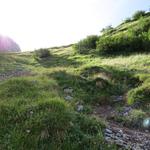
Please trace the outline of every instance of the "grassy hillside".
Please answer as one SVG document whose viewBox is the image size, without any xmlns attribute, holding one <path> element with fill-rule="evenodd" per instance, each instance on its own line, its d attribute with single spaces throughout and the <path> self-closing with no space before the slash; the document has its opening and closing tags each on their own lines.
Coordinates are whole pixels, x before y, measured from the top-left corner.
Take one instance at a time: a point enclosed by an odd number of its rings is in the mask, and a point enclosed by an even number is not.
<svg viewBox="0 0 150 150">
<path fill-rule="evenodd" d="M 140 123 L 150 116 L 150 63 L 150 53 L 110 56 L 109 57 L 96 55 L 95 53 L 92 53 L 84 55 L 77 53 L 71 46 L 49 49 L 51 56 L 44 58 L 36 58 L 34 52 L 0 54 L 0 149 L 17 150 L 35 149 L 46 150 L 50 149 L 55 150 L 97 150 L 102 149 L 107 150 L 118 149 L 117 145 L 107 144 L 104 137 L 104 130 L 110 120 L 130 128 L 133 129 L 146 130 Z M 113 115 L 106 118 L 97 117 L 94 113 L 95 107 L 106 106 L 111 106 L 115 112 L 121 112 L 126 107 L 132 106 L 137 103 L 139 107 L 136 107 L 126 116 Z M 115 29 L 111 34 L 115 36 L 121 32 L 125 32 L 132 26 L 138 25 L 138 20 L 122 24 Z M 121 101 L 117 99 L 121 97 Z"/>
<path fill-rule="evenodd" d="M 108 26 L 104 28 L 101 32 L 102 34 L 98 36 L 93 35 L 89 36 L 75 44 L 74 47 L 77 53 L 83 54 L 87 54 L 91 53 L 99 55 L 126 55 L 132 53 L 140 53 L 149 52 L 150 46 L 150 14 L 148 11 L 147 13 L 142 11 L 143 12 L 136 12 L 133 16 L 133 17 L 128 20 L 126 20 L 121 24 L 115 28 L 111 26 Z"/>
<path fill-rule="evenodd" d="M 90 109 L 87 102 L 85 108 L 85 112 L 81 113 L 77 113 L 77 102 L 82 102 L 86 101 L 87 94 L 85 85 L 87 85 L 86 81 L 79 77 L 79 72 L 75 69 L 81 63 L 73 60 L 72 48 L 60 50 L 61 49 L 54 50 L 50 58 L 42 59 L 37 61 L 32 53 L 1 54 L 0 65 L 1 63 L 0 86 L 0 148 L 3 149 L 49 149 L 50 147 L 53 149 L 96 149 L 101 146 L 107 148 L 107 146 L 104 142 L 102 131 L 105 126 L 105 122 L 97 118 L 85 115 Z M 73 88 L 73 93 L 71 93 L 73 100 L 69 101 L 65 100 L 67 93 L 64 93 L 64 88 L 71 87 Z M 83 89 L 79 89 L 80 84 L 83 84 Z"/>
<path fill-rule="evenodd" d="M 57 49 L 53 50 L 51 57 L 37 61 L 34 57 L 32 53 L 10 54 L 1 55 L 0 63 L 2 67 L 1 74 L 18 70 L 25 70 L 31 73 L 26 75 L 26 74 L 22 77 L 12 78 L 5 81 L 1 81 L 0 86 L 0 108 L 1 113 L 0 120 L 0 136 L 1 140 L 0 145 L 3 149 L 17 149 L 18 146 L 21 149 L 48 149 L 48 147 L 55 147 L 52 149 L 88 149 L 82 145 L 86 145 L 89 149 L 93 149 L 93 141 L 95 144 L 95 150 L 99 146 L 105 147 L 105 144 L 102 146 L 103 141 L 102 132 L 104 125 L 103 121 L 89 117 L 89 115 L 92 111 L 93 106 L 96 104 L 114 104 L 116 109 L 121 109 L 128 101 L 128 96 L 121 104 L 117 105 L 112 101 L 112 96 L 125 95 L 129 92 L 129 99 L 131 91 L 149 84 L 150 78 L 149 74 L 150 68 L 150 56 L 145 54 L 126 56 L 121 56 L 109 58 L 95 57 L 92 55 L 79 55 L 75 54 L 71 47 L 64 49 Z M 65 100 L 66 94 L 63 90 L 68 87 L 72 87 L 73 91 L 71 94 L 72 99 L 70 101 Z M 144 114 L 146 116 L 150 115 L 149 109 L 150 109 L 149 105 L 141 105 L 140 109 Z M 82 104 L 85 107 L 81 113 L 76 113 L 78 103 Z M 77 143 L 77 138 L 81 143 Z M 146 99 L 138 99 L 143 101 Z"/>
</svg>

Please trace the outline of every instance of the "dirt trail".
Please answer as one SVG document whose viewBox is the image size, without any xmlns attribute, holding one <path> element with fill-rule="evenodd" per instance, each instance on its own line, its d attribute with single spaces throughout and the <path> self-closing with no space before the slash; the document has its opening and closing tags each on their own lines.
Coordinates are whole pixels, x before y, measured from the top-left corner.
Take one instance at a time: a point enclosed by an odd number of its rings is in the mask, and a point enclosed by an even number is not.
<svg viewBox="0 0 150 150">
<path fill-rule="evenodd" d="M 120 147 L 125 149 L 138 150 L 150 150 L 150 131 L 144 132 L 138 130 L 125 127 L 114 121 L 110 120 L 107 119 L 113 116 L 118 114 L 117 113 L 111 106 L 95 106 L 93 114 L 99 117 L 105 118 L 108 122 L 107 128 L 105 130 L 105 140 L 109 143 L 114 143 L 116 144 Z"/>
<path fill-rule="evenodd" d="M 3 73 L 0 74 L 0 81 L 3 81 L 13 77 L 27 76 L 30 76 L 35 75 L 29 71 L 21 70 L 12 70 L 14 71 L 10 71 Z"/>
</svg>

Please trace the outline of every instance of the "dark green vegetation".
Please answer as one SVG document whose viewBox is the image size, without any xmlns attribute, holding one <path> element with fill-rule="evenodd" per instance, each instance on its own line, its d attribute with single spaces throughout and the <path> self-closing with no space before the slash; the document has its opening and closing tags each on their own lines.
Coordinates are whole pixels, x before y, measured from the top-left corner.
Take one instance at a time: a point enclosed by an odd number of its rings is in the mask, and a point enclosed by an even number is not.
<svg viewBox="0 0 150 150">
<path fill-rule="evenodd" d="M 93 115 L 93 106 L 100 104 L 101 106 L 106 105 L 110 105 L 119 110 L 120 110 L 126 105 L 131 105 L 139 101 L 140 106 L 129 113 L 129 116 L 122 118 L 117 117 L 113 119 L 129 127 L 141 128 L 142 120 L 150 115 L 150 107 L 149 103 L 150 91 L 150 54 L 146 53 L 125 55 L 102 56 L 97 54 L 98 49 L 94 53 L 96 36 L 92 36 L 81 42 L 83 53 L 87 53 L 85 55 L 78 53 L 71 47 L 62 47 L 50 49 L 39 50 L 35 52 L 31 52 L 11 54 L 0 54 L 0 149 L 17 150 L 35 149 L 44 150 L 52 149 L 53 150 L 101 150 L 99 149 L 109 150 L 118 149 L 114 146 L 108 145 L 104 140 L 103 131 L 108 122 L 94 116 Z M 144 36 L 149 37 L 149 25 L 144 25 L 149 23 L 149 16 L 148 15 L 135 21 L 131 21 L 123 24 L 114 29 L 108 27 L 102 38 L 114 38 L 116 43 L 119 37 L 120 45 L 124 46 L 121 36 L 127 33 L 129 37 L 129 32 L 133 27 L 139 33 L 134 35 L 135 39 L 132 36 L 128 39 L 136 46 L 134 40 Z M 146 39 L 143 45 L 146 48 L 141 47 L 140 52 L 149 51 Z M 20 75 L 16 77 L 13 73 L 22 71 L 31 72 L 28 74 Z M 123 96 L 124 100 L 120 102 L 114 102 L 114 97 Z M 78 103 L 84 105 L 83 111 L 79 112 L 77 110 Z M 63 91 L 67 88 L 71 88 L 74 90 L 68 94 Z M 87 50 L 85 43 L 90 40 Z M 67 96 L 71 96 L 71 100 L 65 100 Z M 123 55 L 123 50 L 128 51 L 125 47 L 121 50 Z M 1 75 L 6 76 L 5 81 Z M 144 22 L 141 28 L 140 22 Z M 10 79 L 6 77 L 11 74 Z M 97 41 L 102 40 L 101 37 Z M 119 47 L 118 42 L 116 45 Z M 132 52 L 132 46 L 130 48 Z"/>
<path fill-rule="evenodd" d="M 102 130 L 105 125 L 103 122 L 96 118 L 92 117 L 88 117 L 83 114 L 80 114 L 74 111 L 72 106 L 63 100 L 59 93 L 61 88 L 58 86 L 55 80 L 42 76 L 37 76 L 35 77 L 26 77 L 14 78 L 7 81 L 1 83 L 0 88 L 0 127 L 0 148 L 5 149 L 41 149 L 45 150 L 50 148 L 55 149 L 97 149 L 100 147 L 107 147 L 104 143 L 102 134 Z"/>
<path fill-rule="evenodd" d="M 74 48 L 78 53 L 82 54 L 86 54 L 90 52 L 91 50 L 96 49 L 96 41 L 98 40 L 98 36 L 94 35 L 90 35 L 92 36 L 88 36 L 84 39 L 80 41 L 76 44 L 75 43 Z"/>
<path fill-rule="evenodd" d="M 146 16 L 148 14 L 144 11 L 138 11 L 134 13 L 133 16 L 133 20 L 137 20 L 141 18 L 142 17 Z"/>
<path fill-rule="evenodd" d="M 38 49 L 40 50 L 36 50 L 35 53 L 35 57 L 36 59 L 43 58 L 50 57 L 50 53 L 48 49 Z"/>
<path fill-rule="evenodd" d="M 100 55 L 120 55 L 124 54 L 137 53 L 150 52 L 150 14 L 148 11 L 147 13 L 143 11 L 139 11 L 135 13 L 131 19 L 129 18 L 125 20 L 125 22 L 115 28 L 109 26 L 105 28 L 101 31 L 102 35 L 96 38 L 92 37 L 90 38 L 94 40 L 89 40 L 89 36 L 85 39 L 80 41 L 79 43 L 75 44 L 75 49 L 81 54 L 85 54 L 90 52 L 88 48 L 93 49 L 92 53 L 97 53 Z M 92 45 L 93 42 L 93 46 L 91 47 L 88 45 Z"/>
<path fill-rule="evenodd" d="M 73 74 L 74 68 L 78 63 L 77 62 L 71 63 L 69 56 L 70 48 L 62 50 L 57 49 L 53 51 L 51 57 L 44 57 L 39 60 L 35 59 L 33 53 L 11 54 L 1 54 L 1 66 L 3 67 L 2 74 L 12 72 L 15 67 L 15 71 L 21 71 L 25 70 L 34 73 L 32 75 L 21 77 L 13 77 L 10 79 L 0 81 L 0 148 L 3 149 L 37 149 L 44 150 L 49 148 L 59 150 L 64 149 L 73 150 L 82 149 L 96 150 L 100 148 L 110 149 L 111 147 L 104 142 L 103 134 L 103 130 L 105 126 L 105 122 L 95 117 L 89 116 L 86 114 L 90 112 L 89 100 L 85 101 L 85 108 L 83 113 L 78 113 L 76 110 L 76 102 L 81 101 L 79 98 L 84 98 L 83 100 L 87 99 L 83 97 L 87 94 L 86 84 L 88 85 L 85 80 L 79 77 L 81 75 Z M 75 99 L 68 103 L 64 98 L 63 87 L 70 87 L 71 85 L 74 90 L 73 97 Z M 83 91 L 77 90 L 79 86 L 83 86 Z M 88 86 L 93 87 L 93 84 Z M 77 97 L 74 95 L 78 94 Z"/>
<path fill-rule="evenodd" d="M 28 76 L 13 78 L 0 82 L 0 147 L 3 149 L 28 149 L 48 149 L 49 146 L 53 149 L 84 149 L 97 150 L 99 146 L 107 150 L 112 149 L 105 144 L 103 137 L 103 131 L 105 124 L 102 120 L 88 116 L 92 111 L 92 106 L 98 103 L 102 105 L 105 104 L 116 104 L 112 101 L 111 96 L 118 95 L 123 95 L 129 91 L 133 91 L 149 83 L 149 72 L 150 56 L 145 54 L 126 56 L 119 56 L 111 58 L 93 57 L 93 55 L 80 55 L 74 54 L 74 51 L 70 47 L 65 49 L 56 49 L 52 51 L 50 58 L 34 59 L 34 54 L 29 53 L 19 54 L 1 54 L 1 58 L 7 58 L 12 61 L 5 64 L 1 63 L 3 68 L 2 73 L 12 71 L 16 66 L 18 71 L 23 70 L 32 71 L 35 76 Z M 142 120 L 141 115 L 143 113 L 146 117 L 149 112 L 149 107 L 145 106 L 149 101 L 142 97 L 138 100 L 143 101 L 140 110 L 142 113 L 136 116 L 131 114 L 131 118 L 126 118 L 126 120 L 121 120 L 125 125 L 133 124 L 134 120 L 137 122 Z M 72 87 L 74 92 L 70 95 L 74 98 L 70 101 L 67 101 L 63 98 L 66 96 L 63 89 L 67 87 Z M 80 113 L 76 112 L 77 103 L 84 104 L 84 111 Z M 139 96 L 141 93 L 137 92 L 133 95 Z M 127 104 L 127 99 L 125 100 L 122 105 Z M 144 94 L 145 90 L 142 91 Z"/>
</svg>

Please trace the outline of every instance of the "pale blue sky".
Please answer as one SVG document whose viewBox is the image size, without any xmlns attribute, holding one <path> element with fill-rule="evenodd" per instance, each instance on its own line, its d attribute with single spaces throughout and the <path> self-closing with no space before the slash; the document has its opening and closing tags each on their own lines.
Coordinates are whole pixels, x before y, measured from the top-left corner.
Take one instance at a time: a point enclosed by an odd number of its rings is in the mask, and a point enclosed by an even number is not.
<svg viewBox="0 0 150 150">
<path fill-rule="evenodd" d="M 131 16 L 136 10 L 148 10 L 150 7 L 150 0 L 0 0 L 0 16 L 1 20 L 0 27 L 0 34 L 7 35 L 14 39 L 21 47 L 24 50 L 29 50 L 37 48 L 46 47 L 69 44 L 76 42 L 90 34 L 99 34 L 100 30 L 107 25 L 111 25 L 115 26 L 119 24 L 124 19 Z"/>
</svg>

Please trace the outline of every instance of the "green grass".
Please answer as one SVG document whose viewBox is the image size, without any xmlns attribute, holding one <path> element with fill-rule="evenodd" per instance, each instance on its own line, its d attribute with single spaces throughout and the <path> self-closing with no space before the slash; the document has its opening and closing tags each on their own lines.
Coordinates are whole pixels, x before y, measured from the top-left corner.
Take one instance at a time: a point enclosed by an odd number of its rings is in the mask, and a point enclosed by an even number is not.
<svg viewBox="0 0 150 150">
<path fill-rule="evenodd" d="M 150 54 L 136 54 L 128 56 L 104 57 L 98 57 L 92 54 L 86 55 L 80 55 L 75 53 L 71 47 L 69 48 L 65 48 L 55 49 L 51 51 L 51 56 L 48 58 L 43 58 L 39 60 L 34 59 L 34 53 L 0 54 L 0 60 L 1 68 L 0 73 L 5 73 L 14 70 L 27 70 L 32 72 L 35 76 L 29 76 L 13 78 L 5 81 L 0 81 L 0 148 L 3 149 L 50 149 L 48 148 L 59 150 L 63 149 L 74 150 L 89 150 L 98 149 L 98 147 L 103 147 L 103 149 L 117 149 L 108 146 L 104 141 L 103 136 L 103 128 L 105 127 L 105 123 L 101 120 L 89 116 L 88 110 L 81 113 L 76 113 L 76 103 L 81 102 L 89 111 L 95 103 L 106 104 L 113 104 L 111 97 L 114 95 L 122 95 L 126 94 L 129 95 L 130 99 L 136 99 L 130 101 L 135 102 L 137 98 L 146 104 L 146 106 L 142 105 L 140 109 L 147 115 L 149 112 L 149 108 L 147 104 L 149 101 L 149 95 L 145 94 L 145 87 L 149 91 L 150 75 L 149 77 L 150 65 Z M 72 95 L 73 99 L 70 103 L 64 100 L 65 95 L 63 89 L 66 87 L 72 87 L 73 91 Z M 125 105 L 129 101 L 128 99 L 122 103 Z M 143 97 L 140 95 L 142 93 Z"/>
<path fill-rule="evenodd" d="M 49 150 L 96 150 L 100 149 L 109 150 L 117 150 L 116 146 L 105 143 L 103 135 L 103 131 L 108 121 L 91 116 L 93 106 L 107 104 L 115 107 L 121 111 L 125 105 L 131 105 L 138 101 L 141 104 L 139 108 L 131 112 L 128 117 L 122 118 L 115 118 L 128 126 L 141 127 L 138 123 L 140 123 L 142 119 L 150 115 L 150 54 L 148 53 L 111 56 L 99 56 L 91 51 L 90 54 L 84 55 L 77 54 L 71 46 L 61 47 L 39 51 L 41 55 L 36 55 L 35 59 L 35 52 L 13 53 L 0 53 L 0 150 Z M 131 28 L 136 29 L 140 23 L 141 20 L 137 20 L 122 24 L 115 28 L 108 36 L 117 36 L 128 32 Z M 21 77 L 15 77 L 15 75 L 8 79 L 6 75 L 20 71 L 26 71 L 31 73 Z M 71 101 L 66 101 L 64 96 L 68 95 L 64 91 L 64 88 L 71 88 L 74 90 L 69 95 L 73 97 Z M 113 98 L 117 96 L 124 96 L 125 100 L 121 103 L 114 103 Z M 81 103 L 84 107 L 83 112 L 77 112 L 77 105 Z M 7 80 L 2 80 L 1 77 L 5 75 Z M 148 16 L 143 19 L 149 21 L 150 17 Z M 44 56 L 40 57 L 44 52 Z"/>
<path fill-rule="evenodd" d="M 129 90 L 128 97 L 128 102 L 129 104 L 133 104 L 135 102 L 142 102 L 144 104 L 148 103 L 150 99 L 150 82 L 146 83 L 148 82 L 144 83 L 143 85 L 136 88 L 130 91 Z"/>
<path fill-rule="evenodd" d="M 0 84 L 0 143 L 0 148 L 5 149 L 41 149 L 45 150 L 50 148 L 58 150 L 65 149 L 93 149 L 93 143 L 96 150 L 99 146 L 107 147 L 104 142 L 102 131 L 105 125 L 101 120 L 91 117 L 86 116 L 78 113 L 74 111 L 73 107 L 64 100 L 60 93 L 60 88 L 55 80 L 46 77 L 40 76 L 35 77 L 25 77 L 15 78 L 5 81 Z"/>
<path fill-rule="evenodd" d="M 125 126 L 129 128 L 140 129 L 145 130 L 145 127 L 143 125 L 144 120 L 147 118 L 148 118 L 148 114 L 142 110 L 140 109 L 133 109 L 129 114 L 129 115 L 123 117 L 119 116 L 117 116 L 114 118 L 115 120 L 116 121 L 123 124 Z"/>
</svg>

